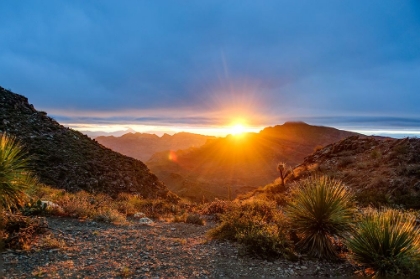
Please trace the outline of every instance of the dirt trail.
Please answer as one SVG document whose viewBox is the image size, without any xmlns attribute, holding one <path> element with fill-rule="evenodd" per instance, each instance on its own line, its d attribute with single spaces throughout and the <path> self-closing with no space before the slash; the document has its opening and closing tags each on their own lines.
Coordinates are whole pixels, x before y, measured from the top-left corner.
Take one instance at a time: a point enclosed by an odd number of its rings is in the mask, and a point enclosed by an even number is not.
<svg viewBox="0 0 420 279">
<path fill-rule="evenodd" d="M 152 225 L 141 225 L 134 220 L 125 226 L 117 226 L 110 224 L 73 219 L 55 218 L 48 218 L 49 226 L 54 229 L 52 233 L 59 239 L 64 239 L 66 247 L 62 248 L 46 249 L 33 248 L 29 251 L 7 251 L 2 254 L 4 265 L 5 278 L 150 278 L 248 278 L 309 277 L 332 277 L 341 276 L 349 279 L 354 272 L 353 267 L 347 264 L 330 263 L 305 260 L 295 263 L 284 260 L 267 261 L 243 254 L 237 245 L 233 243 L 208 240 L 205 233 L 215 224 L 210 221 L 204 226 L 180 223 L 157 222 Z"/>
</svg>

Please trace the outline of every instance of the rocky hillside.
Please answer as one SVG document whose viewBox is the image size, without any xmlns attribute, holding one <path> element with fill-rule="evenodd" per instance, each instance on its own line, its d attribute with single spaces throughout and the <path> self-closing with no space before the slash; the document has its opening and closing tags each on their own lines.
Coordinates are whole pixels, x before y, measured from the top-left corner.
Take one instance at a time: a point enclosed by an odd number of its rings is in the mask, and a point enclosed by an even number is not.
<svg viewBox="0 0 420 279">
<path fill-rule="evenodd" d="M 86 190 L 90 192 L 104 192 L 114 195 L 120 192 L 127 192 L 138 193 L 145 197 L 167 196 L 168 191 L 164 184 L 157 179 L 141 161 L 122 155 L 104 147 L 81 133 L 64 127 L 48 116 L 46 112 L 38 111 L 31 105 L 25 97 L 11 92 L 0 87 L 0 133 L 6 133 L 15 137 L 21 142 L 32 157 L 33 167 L 41 182 L 54 187 L 65 189 L 69 191 Z"/>
<path fill-rule="evenodd" d="M 258 133 L 251 133 L 240 136 L 229 136 L 208 141 L 205 145 L 198 148 L 192 148 L 175 152 L 155 154 L 150 160 L 146 162 L 149 167 L 168 187 L 172 191 L 180 195 L 192 198 L 228 198 L 229 194 L 233 198 L 239 194 L 244 193 L 273 181 L 278 175 L 276 167 L 279 162 L 285 162 L 290 166 L 294 166 L 302 162 L 304 158 L 313 152 L 315 148 L 321 147 L 355 134 L 351 132 L 343 131 L 328 127 L 312 126 L 301 122 L 297 122 L 267 128 Z"/>
<path fill-rule="evenodd" d="M 420 208 L 420 139 L 416 138 L 394 139 L 384 139 L 369 137 L 354 136 L 327 146 L 305 158 L 304 162 L 293 170 L 297 179 L 314 173 L 325 174 L 341 180 L 355 191 L 358 201 L 363 205 L 403 205 L 410 208 Z"/>
<path fill-rule="evenodd" d="M 117 152 L 147 162 L 154 153 L 169 150 L 175 150 L 186 149 L 192 147 L 198 147 L 204 145 L 208 139 L 214 139 L 214 137 L 183 132 L 172 135 L 165 134 L 161 137 L 154 134 L 142 133 L 128 133 L 120 137 L 108 136 L 101 136 L 95 138 L 99 143 Z"/>
</svg>

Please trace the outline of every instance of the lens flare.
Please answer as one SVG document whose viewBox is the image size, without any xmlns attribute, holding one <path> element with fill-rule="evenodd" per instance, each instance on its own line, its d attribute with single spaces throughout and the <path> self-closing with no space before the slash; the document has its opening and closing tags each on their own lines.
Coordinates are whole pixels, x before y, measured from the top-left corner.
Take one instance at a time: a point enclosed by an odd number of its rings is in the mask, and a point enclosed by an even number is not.
<svg viewBox="0 0 420 279">
<path fill-rule="evenodd" d="M 171 150 L 168 155 L 168 160 L 171 161 L 176 162 L 177 160 L 177 154 L 173 151 Z"/>
</svg>

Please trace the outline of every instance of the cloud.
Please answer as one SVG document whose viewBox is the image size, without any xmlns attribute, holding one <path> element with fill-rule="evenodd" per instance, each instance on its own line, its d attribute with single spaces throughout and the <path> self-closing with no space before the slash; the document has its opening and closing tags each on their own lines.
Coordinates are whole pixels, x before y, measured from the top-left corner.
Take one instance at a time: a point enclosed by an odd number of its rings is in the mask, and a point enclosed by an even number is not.
<svg viewBox="0 0 420 279">
<path fill-rule="evenodd" d="M 139 123 L 151 125 L 219 125 L 234 117 L 247 116 L 254 125 L 275 125 L 287 119 L 310 117 L 350 117 L 384 117 L 384 126 L 388 117 L 419 118 L 418 110 L 420 81 L 420 38 L 417 34 L 420 27 L 419 8 L 415 2 L 387 1 L 353 1 L 344 3 L 339 1 L 243 1 L 239 3 L 228 1 L 195 1 L 171 2 L 105 1 L 64 1 L 25 1 L 1 3 L 3 12 L 0 24 L 9 27 L 0 29 L 0 36 L 4 38 L 0 52 L 0 85 L 27 96 L 35 106 L 66 122 L 117 123 Z"/>
</svg>

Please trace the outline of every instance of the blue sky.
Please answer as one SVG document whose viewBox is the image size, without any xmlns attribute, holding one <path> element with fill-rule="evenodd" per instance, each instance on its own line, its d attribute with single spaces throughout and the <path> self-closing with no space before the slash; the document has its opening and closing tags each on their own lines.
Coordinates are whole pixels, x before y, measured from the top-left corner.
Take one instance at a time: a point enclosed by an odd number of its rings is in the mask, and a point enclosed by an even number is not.
<svg viewBox="0 0 420 279">
<path fill-rule="evenodd" d="M 105 1 L 43 1 L 34 1 L 1 1 L 0 6 L 0 86 L 26 96 L 37 109 L 46 111 L 61 123 L 83 130 L 106 131 L 132 127 L 138 130 L 156 132 L 185 130 L 206 132 L 239 120 L 255 128 L 275 125 L 292 120 L 374 133 L 397 132 L 415 136 L 420 130 L 420 1 L 360 1 L 356 0 L 338 1 L 227 1 Z"/>
</svg>

